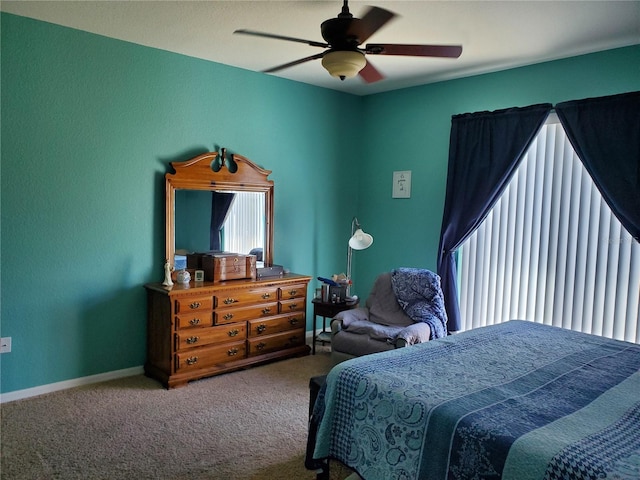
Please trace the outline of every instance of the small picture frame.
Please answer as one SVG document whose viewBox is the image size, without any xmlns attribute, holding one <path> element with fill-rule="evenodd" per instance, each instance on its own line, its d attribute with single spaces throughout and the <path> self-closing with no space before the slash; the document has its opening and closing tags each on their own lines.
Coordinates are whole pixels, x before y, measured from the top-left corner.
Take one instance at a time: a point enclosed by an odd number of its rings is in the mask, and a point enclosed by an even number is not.
<svg viewBox="0 0 640 480">
<path fill-rule="evenodd" d="M 204 280 L 204 271 L 202 270 L 196 270 L 195 273 L 195 281 L 198 282 L 203 282 Z"/>
<path fill-rule="evenodd" d="M 393 171 L 393 177 L 392 198 L 410 198 L 411 194 L 411 171 Z"/>
</svg>

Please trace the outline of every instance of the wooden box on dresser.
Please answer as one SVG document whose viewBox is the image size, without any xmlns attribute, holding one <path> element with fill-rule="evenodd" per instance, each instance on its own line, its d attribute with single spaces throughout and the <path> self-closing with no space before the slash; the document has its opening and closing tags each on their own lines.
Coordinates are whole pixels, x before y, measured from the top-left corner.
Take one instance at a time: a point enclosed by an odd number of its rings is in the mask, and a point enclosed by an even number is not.
<svg viewBox="0 0 640 480">
<path fill-rule="evenodd" d="M 311 277 L 294 274 L 287 274 L 282 276 L 267 278 L 181 284 L 166 287 L 159 283 L 145 284 L 148 300 L 147 329 L 147 360 L 145 364 L 145 374 L 158 380 L 167 388 L 182 386 L 190 381 L 276 359 L 309 354 L 310 348 L 305 342 L 307 289 Z"/>
</svg>

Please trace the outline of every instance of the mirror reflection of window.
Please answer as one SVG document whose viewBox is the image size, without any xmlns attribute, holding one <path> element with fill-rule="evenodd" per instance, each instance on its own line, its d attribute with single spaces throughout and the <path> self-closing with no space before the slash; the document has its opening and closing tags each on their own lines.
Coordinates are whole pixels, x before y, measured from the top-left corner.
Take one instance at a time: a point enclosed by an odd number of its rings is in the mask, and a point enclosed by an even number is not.
<svg viewBox="0 0 640 480">
<path fill-rule="evenodd" d="M 247 254 L 257 248 L 262 248 L 265 243 L 265 232 L 266 228 L 265 219 L 265 195 L 260 192 L 245 192 L 235 196 L 222 229 L 222 242 L 224 251 Z"/>
<path fill-rule="evenodd" d="M 250 254 L 256 247 L 261 253 L 265 246 L 266 224 L 266 208 L 264 192 L 217 192 L 181 189 L 176 191 L 175 200 L 175 250 L 183 252 L 199 252 L 222 251 L 244 254 Z M 218 202 L 219 210 L 212 205 Z M 258 261 L 262 261 L 260 255 L 254 252 L 258 257 Z"/>
</svg>

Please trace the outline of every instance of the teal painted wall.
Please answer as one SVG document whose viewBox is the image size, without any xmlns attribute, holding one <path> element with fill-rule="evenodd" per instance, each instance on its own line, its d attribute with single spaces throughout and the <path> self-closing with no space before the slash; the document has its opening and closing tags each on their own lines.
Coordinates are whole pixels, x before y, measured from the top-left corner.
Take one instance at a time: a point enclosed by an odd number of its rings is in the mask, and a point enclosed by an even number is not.
<svg viewBox="0 0 640 480">
<path fill-rule="evenodd" d="M 375 237 L 373 247 L 355 254 L 354 267 L 357 293 L 368 292 L 378 273 L 400 266 L 417 266 L 435 270 L 446 184 L 451 116 L 457 114 L 550 102 L 554 104 L 564 101 L 640 90 L 640 45 L 499 72 L 368 96 L 364 98 L 362 128 L 369 136 L 361 157 L 358 216 L 366 231 Z M 412 170 L 411 199 L 392 199 L 392 171 Z"/>
<path fill-rule="evenodd" d="M 161 280 L 164 251 L 164 175 L 170 163 L 222 147 L 245 156 L 271 171 L 275 186 L 275 262 L 314 277 L 343 271 L 351 217 L 356 214 L 375 239 L 373 247 L 354 254 L 355 292 L 364 297 L 377 273 L 403 264 L 434 268 L 444 196 L 450 117 L 456 113 L 578 98 L 639 89 L 640 48 L 633 47 L 508 71 L 361 98 L 2 13 L 1 102 L 1 302 L 0 335 L 13 337 L 13 353 L 0 355 L 0 392 L 4 393 L 144 364 L 145 353 L 145 282 Z M 412 199 L 391 199 L 391 179 L 393 170 L 413 170 Z"/>
<path fill-rule="evenodd" d="M 350 139 L 358 134 L 362 99 L 353 96 L 2 13 L 1 104 L 1 278 L 2 294 L 0 335 L 13 337 L 13 352 L 0 356 L 2 393 L 144 364 L 146 298 L 143 283 L 163 280 L 164 246 L 164 176 L 169 162 L 185 160 L 197 154 L 223 147 L 245 156 L 271 171 L 275 184 L 274 261 L 294 271 L 315 276 L 342 270 L 346 251 L 342 241 L 351 219 L 339 194 L 351 188 L 350 178 L 355 177 L 357 152 Z"/>
</svg>

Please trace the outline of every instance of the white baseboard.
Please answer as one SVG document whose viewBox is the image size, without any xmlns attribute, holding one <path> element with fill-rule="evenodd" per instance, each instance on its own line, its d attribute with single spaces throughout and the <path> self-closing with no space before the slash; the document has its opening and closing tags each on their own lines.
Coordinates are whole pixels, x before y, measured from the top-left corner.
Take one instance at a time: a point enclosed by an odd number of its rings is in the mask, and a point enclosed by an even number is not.
<svg viewBox="0 0 640 480">
<path fill-rule="evenodd" d="M 0 394 L 0 404 L 23 399 L 67 389 L 120 378 L 142 374 L 144 373 L 143 367 L 139 366 L 130 368 L 64 381 L 36 387 Z M 311 345 L 313 340 L 313 331 L 306 331 L 306 338 L 307 344 Z"/>
<path fill-rule="evenodd" d="M 142 374 L 144 371 L 142 366 L 138 366 L 125 369 L 98 374 L 64 381 L 26 389 L 0 394 L 0 404 L 23 399 L 53 392 L 100 382 Z"/>
</svg>

